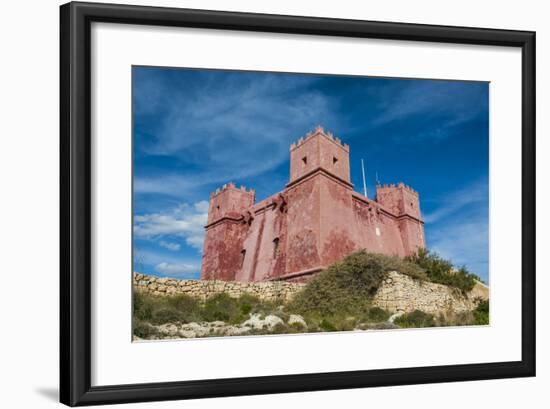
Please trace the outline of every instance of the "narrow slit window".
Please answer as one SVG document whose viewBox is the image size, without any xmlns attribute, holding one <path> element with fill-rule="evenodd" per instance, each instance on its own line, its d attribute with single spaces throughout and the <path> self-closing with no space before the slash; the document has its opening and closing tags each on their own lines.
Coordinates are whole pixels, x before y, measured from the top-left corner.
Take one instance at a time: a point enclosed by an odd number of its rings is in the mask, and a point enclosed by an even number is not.
<svg viewBox="0 0 550 409">
<path fill-rule="evenodd" d="M 304 156 L 302 159 L 303 165 L 307 165 L 307 156 Z"/>
<path fill-rule="evenodd" d="M 275 238 L 273 241 L 273 257 L 275 260 L 278 256 L 279 252 L 279 238 Z"/>
<path fill-rule="evenodd" d="M 240 267 L 242 268 L 244 264 L 246 254 L 246 250 L 244 249 L 242 250 L 241 251 L 241 265 Z"/>
<path fill-rule="evenodd" d="M 338 157 L 337 159 L 334 155 L 333 160 L 333 165 L 335 165 L 338 161 Z"/>
</svg>

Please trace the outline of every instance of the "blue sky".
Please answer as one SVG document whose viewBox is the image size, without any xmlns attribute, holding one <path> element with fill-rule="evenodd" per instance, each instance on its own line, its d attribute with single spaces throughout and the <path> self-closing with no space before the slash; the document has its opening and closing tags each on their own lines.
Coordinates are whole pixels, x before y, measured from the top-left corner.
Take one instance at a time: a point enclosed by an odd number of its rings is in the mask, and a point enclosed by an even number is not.
<svg viewBox="0 0 550 409">
<path fill-rule="evenodd" d="M 134 187 L 134 269 L 153 275 L 192 278 L 199 278 L 203 237 L 210 192 L 230 181 L 255 189 L 258 201 L 282 190 L 289 179 L 289 145 L 319 124 L 350 145 L 351 177 L 357 191 L 362 190 L 361 157 L 365 160 L 369 196 L 373 197 L 376 171 L 382 183 L 405 182 L 419 192 L 428 248 L 437 252 L 457 265 L 464 265 L 488 282 L 488 111 L 489 83 L 479 82 L 382 78 L 141 67 L 133 67 Z"/>
</svg>

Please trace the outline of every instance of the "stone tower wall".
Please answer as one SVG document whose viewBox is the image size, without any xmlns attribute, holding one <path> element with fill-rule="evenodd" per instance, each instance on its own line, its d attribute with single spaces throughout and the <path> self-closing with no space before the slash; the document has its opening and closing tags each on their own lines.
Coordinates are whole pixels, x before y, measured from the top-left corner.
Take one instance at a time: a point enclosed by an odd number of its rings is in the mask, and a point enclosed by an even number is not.
<svg viewBox="0 0 550 409">
<path fill-rule="evenodd" d="M 235 280 L 236 274 L 242 267 L 243 256 L 242 251 L 244 241 L 247 235 L 247 226 L 242 220 L 247 211 L 254 204 L 255 194 L 253 190 L 247 191 L 244 187 L 238 188 L 230 182 L 221 189 L 211 194 L 203 251 L 203 255 L 201 267 L 201 279 L 212 279 Z"/>
</svg>

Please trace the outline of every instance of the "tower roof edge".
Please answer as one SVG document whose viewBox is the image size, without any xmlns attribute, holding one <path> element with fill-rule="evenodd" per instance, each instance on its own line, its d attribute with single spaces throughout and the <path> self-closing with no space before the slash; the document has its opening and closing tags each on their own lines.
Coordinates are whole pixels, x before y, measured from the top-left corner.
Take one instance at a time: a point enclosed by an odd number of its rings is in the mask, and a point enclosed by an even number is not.
<svg viewBox="0 0 550 409">
<path fill-rule="evenodd" d="M 311 139 L 316 136 L 321 136 L 332 142 L 349 153 L 349 145 L 342 142 L 338 137 L 334 136 L 332 132 L 326 131 L 320 124 L 313 130 L 308 132 L 290 145 L 290 151 L 291 151 L 299 147 Z"/>
</svg>

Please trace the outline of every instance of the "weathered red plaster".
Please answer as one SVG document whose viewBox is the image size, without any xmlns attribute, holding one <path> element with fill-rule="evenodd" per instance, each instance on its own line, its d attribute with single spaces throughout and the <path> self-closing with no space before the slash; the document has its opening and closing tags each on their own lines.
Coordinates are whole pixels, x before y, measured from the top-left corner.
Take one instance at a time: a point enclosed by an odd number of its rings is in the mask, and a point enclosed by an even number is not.
<svg viewBox="0 0 550 409">
<path fill-rule="evenodd" d="M 421 218 L 418 193 L 403 183 L 377 186 L 375 201 L 354 191 L 350 180 L 349 147 L 319 127 L 290 146 L 290 181 L 283 191 L 255 204 L 255 193 L 230 183 L 211 195 L 200 279 L 212 280 L 263 281 L 272 280 L 305 281 L 330 264 L 359 249 L 386 254 L 405 256 L 416 252 L 418 248 L 425 247 L 424 224 Z"/>
</svg>

